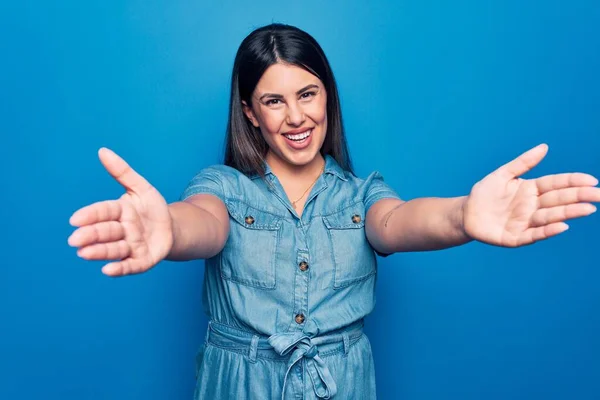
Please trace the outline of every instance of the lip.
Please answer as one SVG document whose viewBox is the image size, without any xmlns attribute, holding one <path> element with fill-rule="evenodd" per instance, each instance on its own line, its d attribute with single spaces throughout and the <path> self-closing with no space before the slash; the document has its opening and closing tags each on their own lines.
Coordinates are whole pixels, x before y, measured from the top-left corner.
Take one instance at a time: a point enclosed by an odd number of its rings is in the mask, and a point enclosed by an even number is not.
<svg viewBox="0 0 600 400">
<path fill-rule="evenodd" d="M 307 128 L 300 128 L 284 132 L 283 135 L 295 135 L 309 131 L 312 129 L 314 129 L 314 127 L 309 127 Z"/>
<path fill-rule="evenodd" d="M 288 146 L 292 149 L 298 151 L 306 149 L 311 145 L 313 134 L 311 133 L 307 138 L 300 142 L 294 141 L 289 139 L 285 136 L 284 135 L 284 139 Z M 304 131 L 299 131 L 299 133 L 306 132 L 306 130 L 302 130 Z"/>
</svg>

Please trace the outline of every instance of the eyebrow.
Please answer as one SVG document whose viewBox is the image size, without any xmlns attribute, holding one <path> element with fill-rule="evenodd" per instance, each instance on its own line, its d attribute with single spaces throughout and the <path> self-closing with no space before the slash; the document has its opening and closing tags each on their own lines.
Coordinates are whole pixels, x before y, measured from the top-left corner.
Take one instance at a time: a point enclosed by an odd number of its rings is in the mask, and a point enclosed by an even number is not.
<svg viewBox="0 0 600 400">
<path fill-rule="evenodd" d="M 296 95 L 299 95 L 306 91 L 310 89 L 315 89 L 313 88 L 319 89 L 319 86 L 315 84 L 309 84 L 296 92 Z M 283 96 L 279 94 L 265 93 L 258 100 L 262 100 L 267 97 L 275 98 L 279 99 L 283 99 Z"/>
</svg>

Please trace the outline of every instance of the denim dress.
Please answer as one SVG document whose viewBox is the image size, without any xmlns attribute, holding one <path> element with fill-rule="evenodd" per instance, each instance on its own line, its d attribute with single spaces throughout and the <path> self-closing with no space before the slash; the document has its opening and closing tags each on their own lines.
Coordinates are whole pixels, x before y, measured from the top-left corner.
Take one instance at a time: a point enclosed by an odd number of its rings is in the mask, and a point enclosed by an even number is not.
<svg viewBox="0 0 600 400">
<path fill-rule="evenodd" d="M 208 167 L 194 177 L 182 195 L 182 199 L 198 194 L 212 194 L 221 199 L 227 207 L 230 219 L 229 237 L 221 252 L 206 261 L 203 292 L 203 305 L 209 321 L 206 337 L 197 357 L 197 376 L 194 398 L 210 400 L 321 399 L 367 400 L 376 398 L 374 365 L 369 340 L 363 332 L 363 320 L 375 306 L 376 253 L 367 240 L 365 232 L 365 217 L 369 208 L 381 198 L 399 198 L 376 171 L 363 180 L 342 169 L 332 157 L 326 155 L 324 172 L 314 185 L 307 199 L 301 218 L 296 213 L 278 180 L 267 164 L 265 177 L 244 174 L 235 169 L 222 165 Z"/>
</svg>

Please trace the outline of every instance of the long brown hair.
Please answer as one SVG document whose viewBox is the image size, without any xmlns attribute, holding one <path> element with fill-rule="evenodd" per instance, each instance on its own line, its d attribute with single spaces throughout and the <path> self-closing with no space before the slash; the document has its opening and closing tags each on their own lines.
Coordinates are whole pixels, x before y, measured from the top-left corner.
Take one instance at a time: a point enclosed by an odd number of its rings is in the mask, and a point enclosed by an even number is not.
<svg viewBox="0 0 600 400">
<path fill-rule="evenodd" d="M 253 126 L 243 112 L 242 101 L 251 106 L 252 94 L 259 80 L 268 67 L 279 62 L 301 67 L 316 76 L 323 82 L 327 95 L 327 116 L 328 122 L 326 136 L 320 152 L 324 155 L 331 155 L 344 170 L 353 172 L 343 126 L 339 97 L 336 82 L 329 63 L 322 49 L 315 39 L 307 33 L 293 26 L 281 24 L 271 24 L 255 30 L 242 41 L 235 58 L 232 74 L 229 112 L 224 163 L 247 174 L 257 174 L 264 177 L 264 160 L 269 147 L 260 133 L 260 129 Z"/>
</svg>

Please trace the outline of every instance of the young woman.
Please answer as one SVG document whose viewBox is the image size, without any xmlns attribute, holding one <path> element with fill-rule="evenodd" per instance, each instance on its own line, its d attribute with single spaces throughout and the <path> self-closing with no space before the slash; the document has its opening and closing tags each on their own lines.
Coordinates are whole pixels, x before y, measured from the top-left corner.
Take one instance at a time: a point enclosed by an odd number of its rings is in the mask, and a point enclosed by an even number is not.
<svg viewBox="0 0 600 400">
<path fill-rule="evenodd" d="M 542 144 L 481 179 L 467 196 L 455 198 L 424 198 L 403 202 L 376 171 L 363 180 L 353 175 L 345 139 L 336 84 L 323 50 L 311 36 L 295 27 L 273 24 L 254 31 L 242 42 L 234 62 L 225 164 L 203 169 L 190 183 L 179 202 L 167 204 L 159 192 L 109 149 L 101 149 L 98 156 L 107 170 L 127 191 L 119 200 L 101 202 L 79 209 L 70 219 L 77 228 L 68 241 L 77 248 L 79 257 L 91 260 L 114 260 L 103 267 L 104 274 L 116 276 L 145 272 L 164 259 L 177 260 L 206 259 L 204 302 L 210 319 L 207 336 L 199 356 L 195 399 L 317 399 L 375 399 L 375 377 L 370 345 L 362 330 L 362 320 L 373 310 L 377 253 L 384 256 L 395 252 L 441 249 L 475 240 L 507 248 L 525 245 L 565 232 L 567 219 L 585 216 L 596 210 L 591 203 L 600 201 L 598 180 L 584 173 L 558 174 L 525 181 L 519 177 L 540 162 L 548 148 Z"/>
</svg>

